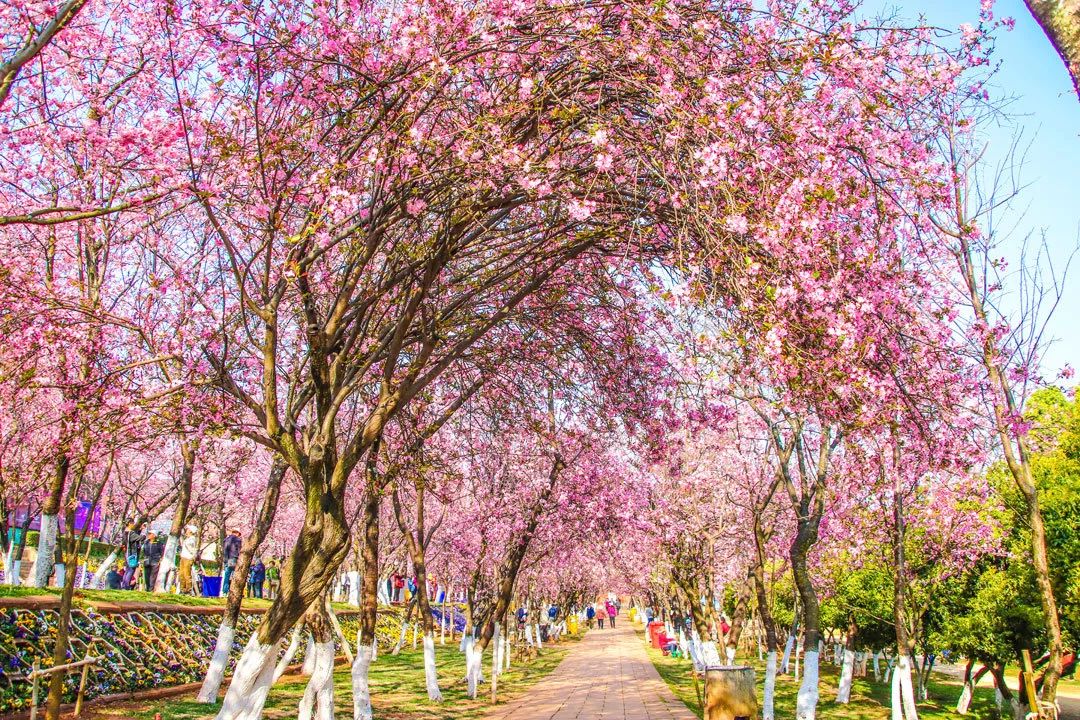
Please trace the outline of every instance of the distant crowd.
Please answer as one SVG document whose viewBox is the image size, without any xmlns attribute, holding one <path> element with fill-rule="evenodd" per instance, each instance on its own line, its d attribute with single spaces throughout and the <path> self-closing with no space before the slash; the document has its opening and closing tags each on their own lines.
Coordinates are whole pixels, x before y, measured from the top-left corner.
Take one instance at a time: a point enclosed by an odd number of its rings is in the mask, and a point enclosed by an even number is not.
<svg viewBox="0 0 1080 720">
<path fill-rule="evenodd" d="M 211 575 L 202 561 L 197 530 L 194 526 L 185 527 L 179 542 L 179 562 L 163 563 L 167 547 L 163 535 L 129 522 L 124 535 L 123 557 L 107 570 L 104 585 L 109 589 L 177 592 L 186 595 L 229 595 L 242 550 L 242 541 L 240 531 L 233 529 L 226 535 L 221 552 L 221 575 Z M 280 562 L 276 557 L 265 561 L 257 555 L 251 561 L 244 591 L 246 597 L 273 599 L 277 597 L 280 587 Z M 169 567 L 165 577 L 158 578 L 164 563 Z"/>
</svg>

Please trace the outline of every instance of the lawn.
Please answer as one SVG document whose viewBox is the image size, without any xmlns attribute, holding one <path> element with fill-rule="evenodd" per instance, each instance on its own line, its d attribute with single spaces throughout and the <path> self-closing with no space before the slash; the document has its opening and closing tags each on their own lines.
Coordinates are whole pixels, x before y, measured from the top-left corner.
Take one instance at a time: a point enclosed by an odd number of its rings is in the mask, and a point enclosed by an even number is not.
<svg viewBox="0 0 1080 720">
<path fill-rule="evenodd" d="M 404 649 L 400 655 L 380 654 L 371 669 L 370 679 L 373 705 L 377 717 L 387 720 L 455 720 L 478 717 L 490 704 L 490 684 L 486 685 L 481 700 L 469 700 L 466 695 L 464 656 L 456 650 L 458 646 L 449 644 L 436 647 L 439 680 L 444 698 L 443 704 L 429 702 L 426 695 L 421 650 Z M 88 716 L 93 720 L 152 720 L 157 713 L 170 720 L 207 720 L 214 717 L 220 705 L 204 705 L 194 701 L 194 695 L 146 703 L 126 703 L 95 708 Z M 554 670 L 576 639 L 566 639 L 558 645 L 547 645 L 539 656 L 525 663 L 516 662 L 499 678 L 499 702 L 506 702 Z M 294 717 L 305 687 L 305 679 L 286 678 L 271 691 L 264 715 L 269 720 Z M 352 719 L 352 696 L 348 668 L 342 668 L 335 675 L 335 718 Z M 489 681 L 490 656 L 485 662 L 485 679 Z"/>
<path fill-rule="evenodd" d="M 889 687 L 883 683 L 874 682 L 871 674 L 869 678 L 856 678 L 853 684 L 850 703 L 846 705 L 837 704 L 834 700 L 838 682 L 839 668 L 830 662 L 822 662 L 820 670 L 820 699 L 816 716 L 822 720 L 886 720 L 890 717 L 889 698 Z M 666 657 L 659 650 L 649 647 L 647 651 L 651 660 L 661 676 L 677 696 L 701 718 L 702 712 L 693 681 L 689 660 Z M 954 720 L 962 717 L 955 712 L 955 705 L 960 693 L 960 683 L 938 676 L 931 680 L 929 700 L 918 704 L 920 720 Z M 798 685 L 790 675 L 778 675 L 775 696 L 775 717 L 780 718 L 794 718 Z M 996 711 L 992 688 L 978 688 L 968 717 L 990 718 Z M 759 701 L 762 696 L 764 680 L 764 663 L 754 659 L 749 663 L 755 668 Z"/>
</svg>

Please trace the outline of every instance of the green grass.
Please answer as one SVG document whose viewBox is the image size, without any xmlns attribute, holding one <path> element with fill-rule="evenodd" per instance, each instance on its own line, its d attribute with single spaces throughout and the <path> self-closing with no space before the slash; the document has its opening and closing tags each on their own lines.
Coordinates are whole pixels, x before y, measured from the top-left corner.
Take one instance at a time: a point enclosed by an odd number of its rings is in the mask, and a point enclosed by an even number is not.
<svg viewBox="0 0 1080 720">
<path fill-rule="evenodd" d="M 457 651 L 457 646 L 449 644 L 436 647 L 439 681 L 444 699 L 442 704 L 427 701 L 421 650 L 404 650 L 400 655 L 381 654 L 369 672 L 373 706 L 377 717 L 388 720 L 458 720 L 477 716 L 490 706 L 490 685 L 485 685 L 481 700 L 469 700 L 466 695 L 464 656 Z M 98 708 L 89 716 L 93 720 L 116 720 L 120 718 L 136 720 L 152 720 L 157 713 L 170 720 L 207 720 L 214 717 L 221 704 L 205 705 L 194 701 L 193 695 L 180 698 L 144 703 L 128 703 Z M 511 670 L 499 678 L 499 702 L 504 702 L 519 694 L 554 670 L 575 640 L 571 639 L 545 648 L 541 655 L 527 662 L 513 662 Z M 305 681 L 294 680 L 277 684 L 271 692 L 263 718 L 270 720 L 294 717 L 305 687 Z M 342 720 L 352 719 L 352 696 L 348 668 L 335 672 L 335 717 Z M 485 663 L 485 679 L 489 681 L 490 656 Z"/>
<path fill-rule="evenodd" d="M 889 702 L 890 692 L 888 685 L 872 681 L 874 677 L 854 679 L 850 704 L 844 705 L 834 702 L 839 679 L 839 668 L 830 662 L 822 662 L 820 669 L 820 697 L 816 716 L 822 720 L 887 720 L 890 716 Z M 649 647 L 647 651 L 655 667 L 676 696 L 701 718 L 703 713 L 695 689 L 689 660 L 666 657 L 658 650 Z M 964 717 L 955 713 L 955 705 L 961 691 L 960 682 L 951 680 L 939 675 L 931 679 L 928 700 L 918 704 L 920 720 L 958 719 Z M 798 686 L 790 675 L 778 675 L 775 694 L 775 717 L 780 718 L 794 717 Z M 992 688 L 978 688 L 968 717 L 989 718 L 996 712 Z M 758 699 L 762 698 L 764 679 L 764 663 L 752 660 L 758 687 Z"/>
</svg>

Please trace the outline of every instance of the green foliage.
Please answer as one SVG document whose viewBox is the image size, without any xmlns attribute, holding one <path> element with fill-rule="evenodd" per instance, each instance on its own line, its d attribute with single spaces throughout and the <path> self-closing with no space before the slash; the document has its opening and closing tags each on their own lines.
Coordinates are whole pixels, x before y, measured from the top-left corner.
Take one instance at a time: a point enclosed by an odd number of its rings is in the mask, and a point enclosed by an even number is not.
<svg viewBox="0 0 1080 720">
<path fill-rule="evenodd" d="M 1000 662 L 1004 664 L 1014 661 L 1018 648 L 1032 646 L 1043 642 L 1042 616 L 1034 590 L 1015 562 L 986 562 L 970 572 L 948 583 L 934 612 L 939 621 L 932 624 L 934 629 L 932 641 L 935 646 L 984 663 Z"/>
<path fill-rule="evenodd" d="M 1075 399 L 1070 400 L 1059 388 L 1046 388 L 1035 393 L 1028 402 L 1025 417 L 1032 425 L 1030 435 L 1033 451 L 1031 460 L 1047 535 L 1051 579 L 1059 606 L 1066 646 L 1076 647 L 1080 636 L 1080 403 Z M 1040 614 L 1038 597 L 1034 590 L 1035 581 L 1030 562 L 1030 533 L 1025 505 L 1006 468 L 999 465 L 993 468 L 990 476 L 1008 508 L 1005 526 L 1011 530 L 1007 539 L 1009 556 L 1015 566 L 1010 568 L 1019 581 L 1032 588 L 1030 592 L 1022 593 L 1019 599 L 1031 603 Z"/>
<path fill-rule="evenodd" d="M 1014 662 L 1020 648 L 1029 648 L 1038 656 L 1046 647 L 1043 616 L 1031 561 L 1029 518 L 1025 504 L 1005 463 L 997 463 L 988 470 L 988 478 L 1004 504 L 998 522 L 1005 531 L 1002 557 L 980 563 L 962 576 L 948 579 L 943 602 L 932 608 L 934 642 L 939 646 L 984 661 Z M 1025 417 L 1030 423 L 1031 462 L 1046 528 L 1051 578 L 1059 607 L 1066 647 L 1076 647 L 1080 634 L 1080 404 L 1055 387 L 1035 392 L 1026 406 Z"/>
<path fill-rule="evenodd" d="M 868 646 L 877 649 L 895 644 L 896 637 L 893 622 L 893 602 L 894 590 L 892 574 L 888 569 L 875 565 L 867 565 L 853 571 L 840 573 L 830 594 L 821 603 L 822 626 L 828 628 L 846 629 L 852 619 L 858 627 L 858 647 Z"/>
</svg>

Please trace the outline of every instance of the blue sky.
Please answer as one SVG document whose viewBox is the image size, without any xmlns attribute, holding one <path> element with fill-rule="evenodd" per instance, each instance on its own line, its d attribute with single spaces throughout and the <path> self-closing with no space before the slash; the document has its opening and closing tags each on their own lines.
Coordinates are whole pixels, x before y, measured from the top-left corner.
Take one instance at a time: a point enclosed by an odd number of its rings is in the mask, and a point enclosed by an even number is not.
<svg viewBox="0 0 1080 720">
<path fill-rule="evenodd" d="M 1024 139 L 1031 143 L 1021 178 L 1027 186 L 1015 207 L 1017 230 L 1013 236 L 1017 245 L 1026 233 L 1044 233 L 1054 264 L 1060 268 L 1080 240 L 1080 106 L 1062 62 L 1020 0 L 997 0 L 994 13 L 999 17 L 1013 17 L 1016 22 L 1014 31 L 998 33 L 995 57 L 1002 64 L 993 82 L 998 98 L 1014 98 L 1008 107 L 1016 126 L 989 129 L 991 155 L 1003 156 L 1017 128 L 1022 129 Z M 1044 356 L 1043 370 L 1050 381 L 1065 363 L 1080 369 L 1080 257 L 1071 269 L 1065 294 L 1048 330 L 1057 339 Z M 901 16 L 914 20 L 923 15 L 931 25 L 954 29 L 964 22 L 977 24 L 980 0 L 867 0 L 863 10 L 875 14 L 877 10 L 894 10 Z"/>
</svg>

